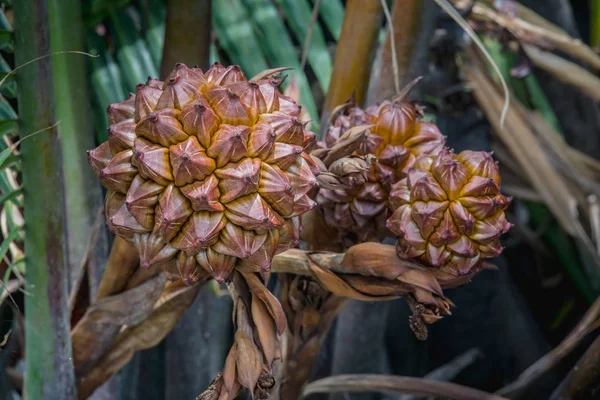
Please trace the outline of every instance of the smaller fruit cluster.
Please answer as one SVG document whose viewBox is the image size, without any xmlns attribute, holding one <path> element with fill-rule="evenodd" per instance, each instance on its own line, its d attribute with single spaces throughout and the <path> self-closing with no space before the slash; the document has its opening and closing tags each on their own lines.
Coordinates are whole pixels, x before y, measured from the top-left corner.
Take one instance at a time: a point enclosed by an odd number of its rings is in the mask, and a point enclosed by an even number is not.
<svg viewBox="0 0 600 400">
<path fill-rule="evenodd" d="M 387 222 L 388 229 L 399 237 L 397 248 L 398 255 L 405 259 L 414 259 L 423 264 L 454 276 L 468 275 L 478 271 L 481 267 L 484 259 L 499 256 L 503 249 L 498 238 L 510 229 L 511 224 L 507 222 L 504 211 L 510 203 L 511 199 L 499 193 L 501 181 L 497 165 L 488 152 L 464 151 L 457 155 L 446 148 L 435 156 L 421 156 L 408 172 L 407 176 L 395 184 L 390 195 L 390 204 L 394 212 Z"/>
<path fill-rule="evenodd" d="M 375 155 L 378 159 L 372 165 L 365 181 L 358 181 L 340 190 L 320 189 L 316 200 L 323 212 L 326 222 L 337 229 L 343 236 L 349 233 L 356 236 L 358 241 L 379 240 L 389 235 L 385 222 L 390 215 L 388 200 L 392 185 L 406 175 L 418 156 L 426 154 L 436 154 L 443 148 L 445 139 L 435 124 L 422 121 L 421 110 L 413 104 L 403 101 L 401 97 L 392 101 L 386 101 L 363 110 L 358 107 L 352 107 L 335 118 L 328 130 L 322 147 L 331 148 L 349 129 L 363 125 L 373 125 L 367 132 L 358 153 Z"/>
<path fill-rule="evenodd" d="M 321 188 L 316 198 L 325 222 L 344 238 L 351 238 L 351 243 L 378 240 L 394 235 L 399 237 L 397 248 L 399 257 L 416 261 L 435 270 L 436 277 L 447 282 L 456 281 L 456 277 L 467 277 L 481 268 L 484 259 L 498 256 L 503 251 L 498 238 L 512 226 L 506 220 L 504 212 L 512 200 L 500 194 L 500 177 L 497 166 L 489 153 L 465 151 L 457 155 L 445 147 L 445 139 L 435 124 L 423 121 L 422 108 L 404 100 L 417 81 L 413 81 L 394 100 L 371 106 L 364 110 L 347 104 L 333 119 L 324 141 L 319 143 L 321 148 L 313 153 L 332 151 L 342 143 L 350 130 L 363 125 L 366 133 L 355 154 L 374 155 L 376 159 L 363 177 L 349 179 L 339 176 L 342 186 Z"/>
</svg>

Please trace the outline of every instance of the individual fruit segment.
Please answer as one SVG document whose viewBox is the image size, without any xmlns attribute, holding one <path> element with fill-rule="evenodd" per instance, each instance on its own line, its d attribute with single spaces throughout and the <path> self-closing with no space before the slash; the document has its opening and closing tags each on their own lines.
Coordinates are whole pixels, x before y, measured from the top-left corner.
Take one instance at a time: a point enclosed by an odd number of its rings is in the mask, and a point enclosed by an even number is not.
<svg viewBox="0 0 600 400">
<path fill-rule="evenodd" d="M 180 186 L 197 181 L 202 180 L 207 176 L 213 172 L 216 166 L 215 162 L 212 158 L 208 157 L 195 136 L 190 136 L 188 139 L 170 147 L 170 161 L 172 168 L 175 184 Z"/>
</svg>

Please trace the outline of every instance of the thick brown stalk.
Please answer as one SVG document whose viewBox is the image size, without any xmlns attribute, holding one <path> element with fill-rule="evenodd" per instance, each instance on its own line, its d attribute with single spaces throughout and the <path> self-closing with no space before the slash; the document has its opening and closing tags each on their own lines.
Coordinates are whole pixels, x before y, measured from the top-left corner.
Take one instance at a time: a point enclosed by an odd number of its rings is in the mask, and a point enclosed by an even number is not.
<svg viewBox="0 0 600 400">
<path fill-rule="evenodd" d="M 394 80 L 394 60 L 391 43 L 393 33 L 400 88 L 404 86 L 409 82 L 423 73 L 423 59 L 426 54 L 430 37 L 434 26 L 435 10 L 430 10 L 436 7 L 432 2 L 426 2 L 418 0 L 395 0 L 392 12 L 392 30 L 388 27 L 385 40 L 379 50 L 371 75 L 367 97 L 367 104 L 373 104 L 391 98 L 395 95 Z"/>
<path fill-rule="evenodd" d="M 211 13 L 211 0 L 167 0 L 167 18 L 165 32 L 165 40 L 161 65 L 160 75 L 162 79 L 167 77 L 176 63 L 183 63 L 189 66 L 197 65 L 203 69 L 208 67 L 210 43 Z"/>
<path fill-rule="evenodd" d="M 340 40 L 337 45 L 331 81 L 324 107 L 324 121 L 327 121 L 328 114 L 338 105 L 342 104 L 354 93 L 356 102 L 360 105 L 364 102 L 369 77 L 370 67 L 372 63 L 372 53 L 374 49 L 381 22 L 381 7 L 380 0 L 348 0 L 346 7 Z"/>
<path fill-rule="evenodd" d="M 337 296 L 367 301 L 380 301 L 403 297 L 412 302 L 414 315 L 412 319 L 414 327 L 418 326 L 421 338 L 425 332 L 425 323 L 430 324 L 440 319 L 442 315 L 448 314 L 452 304 L 443 294 L 442 287 L 455 287 L 469 281 L 472 275 L 456 278 L 433 268 L 425 268 L 409 261 L 402 260 L 397 256 L 394 246 L 370 242 L 353 246 L 345 253 L 311 252 L 293 249 L 279 255 L 273 259 L 272 272 L 284 272 L 310 276 L 328 291 Z"/>
<path fill-rule="evenodd" d="M 136 249 L 124 239 L 117 236 L 114 241 L 109 257 L 103 277 L 98 289 L 97 300 L 121 292 L 127 285 L 129 279 L 139 267 L 139 260 Z"/>
</svg>

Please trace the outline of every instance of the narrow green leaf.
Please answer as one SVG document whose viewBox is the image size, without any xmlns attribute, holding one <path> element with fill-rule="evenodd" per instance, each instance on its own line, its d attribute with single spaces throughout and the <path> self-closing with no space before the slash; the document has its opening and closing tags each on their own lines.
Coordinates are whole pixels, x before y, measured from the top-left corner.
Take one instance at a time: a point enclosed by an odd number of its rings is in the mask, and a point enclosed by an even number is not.
<svg viewBox="0 0 600 400">
<path fill-rule="evenodd" d="M 529 95 L 533 108 L 539 111 L 547 122 L 563 137 L 564 137 L 560 124 L 547 98 L 543 92 L 539 83 L 539 82 L 533 73 L 524 78 L 524 82 L 529 93 Z"/>
<path fill-rule="evenodd" d="M 14 154 L 10 154 L 4 161 L 0 163 L 0 170 L 2 170 L 10 166 L 19 160 L 19 158 L 18 156 Z"/>
<path fill-rule="evenodd" d="M 232 63 L 240 65 L 245 74 L 249 77 L 251 77 L 269 68 L 257 39 L 253 31 L 249 16 L 245 8 L 240 0 L 223 0 L 213 2 L 213 22 L 219 43 L 222 48 Z"/>
<path fill-rule="evenodd" d="M 13 179 L 9 179 L 9 175 L 13 173 L 12 172 L 11 169 L 6 169 L 4 170 L 0 170 L 0 191 L 3 193 L 9 193 L 17 189 L 17 187 L 15 187 L 15 183 Z"/>
<path fill-rule="evenodd" d="M 209 60 L 209 64 L 213 64 L 213 63 L 217 62 L 221 63 L 219 55 L 217 49 L 216 45 L 213 42 L 210 47 Z"/>
<path fill-rule="evenodd" d="M 325 0 L 320 3 L 319 12 L 320 16 L 324 22 L 333 38 L 337 41 L 339 40 L 341 33 L 344 15 L 344 7 L 341 0 Z"/>
<path fill-rule="evenodd" d="M 9 134 L 17 133 L 18 131 L 18 121 L 15 119 L 2 119 L 4 120 L 0 120 L 0 136 L 3 136 Z"/>
<path fill-rule="evenodd" d="M 4 12 L 1 8 L 0 11 L 0 30 L 13 31 L 13 28 L 4 14 Z"/>
<path fill-rule="evenodd" d="M 139 3 L 143 35 L 149 50 L 156 69 L 160 68 L 164 43 L 166 12 L 165 2 L 160 0 L 141 0 Z"/>
<path fill-rule="evenodd" d="M 14 37 L 14 33 L 11 31 L 4 30 L 0 30 L 0 49 L 2 50 L 6 50 L 12 52 L 13 50 Z"/>
<path fill-rule="evenodd" d="M 110 53 L 109 53 L 105 39 L 93 32 L 88 33 L 88 51 L 92 53 L 101 56 L 99 57 L 90 59 L 90 64 L 92 88 L 103 106 L 105 108 L 112 103 L 124 100 L 126 96 L 126 92 L 124 89 L 124 85 L 119 67 Z"/>
<path fill-rule="evenodd" d="M 7 119 L 17 119 L 17 115 L 15 111 L 12 107 L 4 97 L 5 96 L 0 96 L 0 120 Z"/>
<path fill-rule="evenodd" d="M 10 200 L 11 200 L 23 193 L 22 187 L 5 194 L 1 197 L 0 198 L 0 204 L 3 204 Z"/>
<path fill-rule="evenodd" d="M 11 147 L 5 149 L 0 152 L 0 165 L 3 165 L 9 158 L 12 154 L 13 148 Z M 2 169 L 1 167 L 0 170 Z"/>
<path fill-rule="evenodd" d="M 0 72 L 0 81 L 6 77 L 6 79 L 3 83 L 2 87 L 0 87 L 0 91 L 1 91 L 3 96 L 7 98 L 16 98 L 16 74 L 12 74 L 8 75 L 9 72 L 4 72 Z"/>
<path fill-rule="evenodd" d="M 515 65 L 516 59 L 514 54 L 502 50 L 502 46 L 499 41 L 488 37 L 483 37 L 482 40 L 486 49 L 490 54 L 498 66 L 505 80 L 521 103 L 531 109 L 532 107 L 525 83 L 520 79 L 513 78 L 510 73 L 510 69 Z M 493 73 L 491 75 L 494 80 L 498 80 L 497 74 Z"/>
<path fill-rule="evenodd" d="M 158 77 L 158 71 L 153 62 L 147 47 L 139 32 L 136 30 L 134 22 L 130 16 L 123 10 L 119 10 L 111 13 L 109 18 L 111 31 L 115 40 L 116 58 L 123 76 L 126 90 L 133 92 L 138 84 L 145 82 L 148 77 Z"/>
<path fill-rule="evenodd" d="M 20 259 L 8 265 L 7 269 L 6 270 L 2 281 L 0 285 L 0 298 L 1 298 L 5 290 L 5 285 L 8 281 L 9 280 L 13 270 L 16 266 L 22 264 L 24 265 L 24 259 Z"/>
<path fill-rule="evenodd" d="M 590 43 L 592 47 L 596 47 L 600 45 L 600 0 L 590 0 Z"/>
<path fill-rule="evenodd" d="M 332 72 L 332 61 L 327 46 L 322 29 L 317 20 L 313 26 L 307 53 L 307 59 L 318 80 L 323 92 L 327 92 Z M 276 0 L 284 12 L 286 19 L 292 30 L 303 51 L 304 45 L 308 30 L 311 24 L 312 14 L 312 9 L 309 2 L 305 0 Z"/>
<path fill-rule="evenodd" d="M 97 141 L 100 143 L 108 139 L 107 134 L 108 124 L 105 111 L 109 104 L 125 100 L 126 95 L 118 66 L 108 51 L 104 38 L 93 32 L 88 33 L 88 52 L 101 56 L 89 60 L 89 73 L 94 107 L 92 108 Z"/>
<path fill-rule="evenodd" d="M 87 26 L 92 27 L 102 22 L 107 19 L 111 12 L 120 8 L 124 7 L 129 4 L 132 0 L 89 0 L 82 2 L 84 21 Z"/>
<path fill-rule="evenodd" d="M 311 116 L 313 126 L 318 126 L 318 114 L 309 83 L 303 71 L 300 70 L 300 64 L 297 51 L 276 8 L 269 0 L 246 0 L 247 9 L 250 13 L 254 25 L 259 34 L 259 42 L 272 67 L 290 67 L 294 69 L 290 73 L 295 75 L 300 91 L 300 104 L 305 107 Z"/>
<path fill-rule="evenodd" d="M 13 243 L 17 237 L 19 237 L 20 233 L 20 229 L 13 229 L 9 234 L 2 242 L 0 246 L 0 260 L 3 259 L 7 252 L 11 243 Z"/>
</svg>

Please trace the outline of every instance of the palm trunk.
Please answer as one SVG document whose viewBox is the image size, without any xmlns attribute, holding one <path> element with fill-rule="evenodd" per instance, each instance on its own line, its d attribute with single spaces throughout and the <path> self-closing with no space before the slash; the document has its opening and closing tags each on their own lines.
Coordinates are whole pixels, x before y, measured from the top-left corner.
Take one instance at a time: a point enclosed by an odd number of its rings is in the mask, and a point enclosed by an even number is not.
<svg viewBox="0 0 600 400">
<path fill-rule="evenodd" d="M 22 144 L 22 162 L 26 220 L 25 232 L 26 236 L 25 245 L 27 264 L 27 274 L 25 304 L 25 322 L 27 327 L 25 335 L 26 368 L 25 377 L 25 391 L 28 399 L 76 399 L 75 381 L 71 356 L 70 328 L 67 304 L 68 259 L 62 162 L 58 128 L 54 127 L 55 119 L 52 59 L 45 58 L 23 68 L 17 73 L 20 126 L 23 135 L 43 129 L 47 129 Z M 16 64 L 21 65 L 37 57 L 50 53 L 50 34 L 47 2 L 43 0 L 14 2 Z"/>
</svg>

